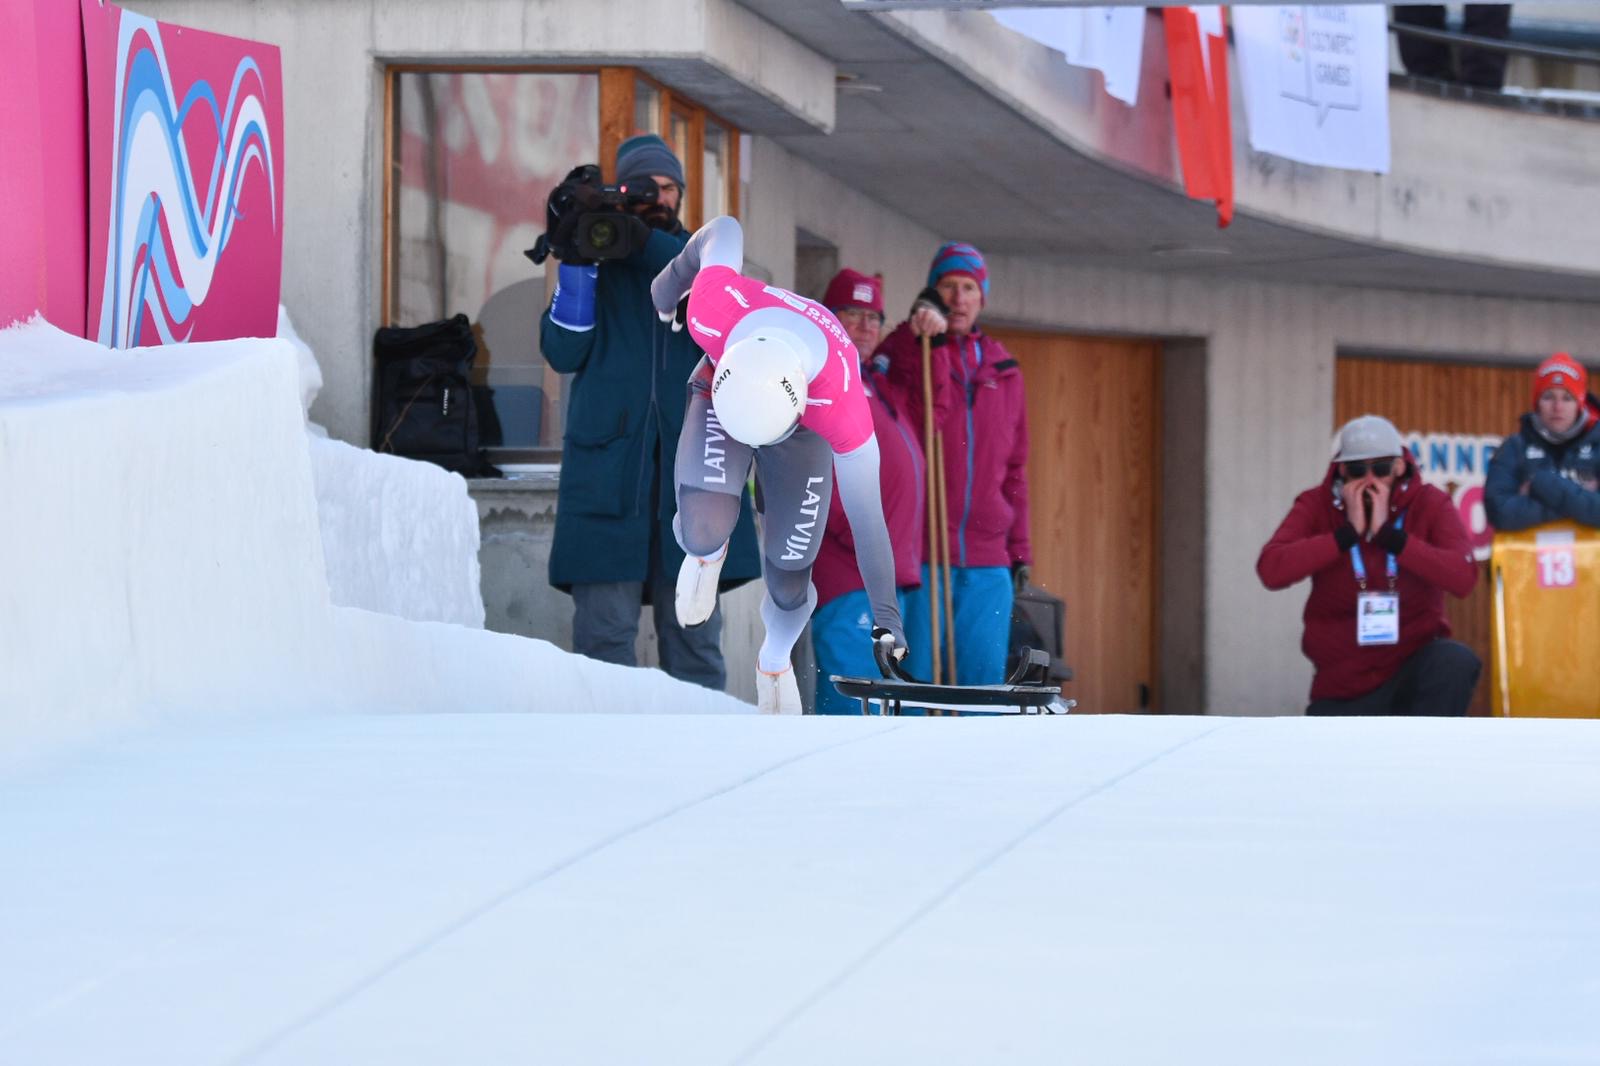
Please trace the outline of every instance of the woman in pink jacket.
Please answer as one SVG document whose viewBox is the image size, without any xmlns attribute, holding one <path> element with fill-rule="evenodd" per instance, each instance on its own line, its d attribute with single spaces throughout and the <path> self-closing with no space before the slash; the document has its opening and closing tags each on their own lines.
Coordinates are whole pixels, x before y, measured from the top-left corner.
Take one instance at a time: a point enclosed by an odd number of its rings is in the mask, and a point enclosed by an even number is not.
<svg viewBox="0 0 1600 1066">
<path fill-rule="evenodd" d="M 971 244 L 952 242 L 941 245 L 931 265 L 926 289 L 911 313 L 879 347 L 896 373 L 921 377 L 921 335 L 934 333 L 934 374 L 951 393 L 948 405 L 936 404 L 936 426 L 942 433 L 954 610 L 953 634 L 957 653 L 957 684 L 991 684 L 1003 682 L 1014 592 L 1026 583 L 1031 561 L 1026 465 L 1029 443 L 1024 385 L 1020 367 L 999 342 L 981 333 L 976 324 L 989 292 L 988 272 L 981 254 Z M 924 427 L 921 390 L 911 390 L 907 398 L 918 433 Z"/>
<path fill-rule="evenodd" d="M 884 311 L 881 278 L 846 269 L 839 272 L 827 287 L 822 304 L 835 314 L 861 355 L 861 376 L 879 446 L 883 508 L 894 557 L 895 581 L 902 619 L 910 640 L 906 668 L 919 679 L 930 676 L 928 605 L 921 574 L 925 553 L 926 460 L 908 402 L 908 393 L 921 390 L 920 373 L 908 380 L 903 367 L 891 378 L 887 361 L 869 358 L 878 346 Z M 815 711 L 822 714 L 859 714 L 858 701 L 840 695 L 828 680 L 831 675 L 874 677 L 878 671 L 871 653 L 872 608 L 856 560 L 854 538 L 835 489 L 823 540 L 813 572 L 818 604 L 810 625 L 817 668 Z"/>
</svg>

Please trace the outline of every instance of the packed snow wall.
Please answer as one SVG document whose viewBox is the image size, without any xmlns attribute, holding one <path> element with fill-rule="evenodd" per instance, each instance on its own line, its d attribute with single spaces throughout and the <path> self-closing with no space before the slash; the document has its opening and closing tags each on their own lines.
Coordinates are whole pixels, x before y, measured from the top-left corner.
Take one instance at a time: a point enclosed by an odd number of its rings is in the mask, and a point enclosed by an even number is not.
<svg viewBox="0 0 1600 1066">
<path fill-rule="evenodd" d="M 0 752 L 182 716 L 255 713 L 477 711 L 748 711 L 727 696 L 671 681 L 658 673 L 596 664 L 540 642 L 442 622 L 422 622 L 334 604 L 329 588 L 324 529 L 364 536 L 361 522 L 321 521 L 292 345 L 274 338 L 112 351 L 37 321 L 0 332 L 0 479 L 7 503 L 0 548 Z M 323 475 L 348 488 L 357 458 L 323 456 Z M 396 595 L 412 604 L 429 599 L 414 589 Z M 426 580 L 399 568 L 395 582 Z M 430 506 L 422 496 L 390 509 Z M 459 573 L 474 565 L 463 557 L 450 567 Z"/>
</svg>

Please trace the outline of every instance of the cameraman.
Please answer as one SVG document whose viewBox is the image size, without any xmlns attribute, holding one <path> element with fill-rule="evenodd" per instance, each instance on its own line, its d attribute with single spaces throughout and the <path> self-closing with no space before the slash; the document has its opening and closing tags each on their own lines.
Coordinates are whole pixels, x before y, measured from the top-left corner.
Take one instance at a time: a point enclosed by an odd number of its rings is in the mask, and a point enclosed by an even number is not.
<svg viewBox="0 0 1600 1066">
<path fill-rule="evenodd" d="M 703 355 L 686 332 L 673 332 L 658 320 L 650 300 L 650 282 L 682 249 L 689 238 L 677 216 L 687 185 L 682 164 L 660 137 L 648 133 L 625 140 L 618 148 L 614 178 L 619 185 L 652 179 L 659 189 L 655 202 L 630 207 L 650 228 L 644 246 L 626 258 L 587 263 L 562 262 L 552 303 L 540 320 L 542 355 L 555 370 L 573 374 L 566 420 L 555 530 L 549 568 L 550 583 L 574 599 L 573 647 L 578 654 L 633 667 L 641 604 L 652 604 L 662 668 L 673 677 L 721 691 L 725 686 L 720 607 L 706 624 L 686 630 L 675 620 L 674 585 L 684 555 L 670 526 L 675 512 L 673 464 L 684 417 L 687 381 Z M 723 592 L 749 580 L 760 572 L 750 509 L 742 508 L 719 584 Z"/>
</svg>

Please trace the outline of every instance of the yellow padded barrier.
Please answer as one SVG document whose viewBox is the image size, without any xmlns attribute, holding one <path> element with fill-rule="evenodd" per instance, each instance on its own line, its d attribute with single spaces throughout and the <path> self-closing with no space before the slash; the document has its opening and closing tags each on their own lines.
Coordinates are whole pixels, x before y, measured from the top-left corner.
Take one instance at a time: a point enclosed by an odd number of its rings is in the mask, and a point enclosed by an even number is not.
<svg viewBox="0 0 1600 1066">
<path fill-rule="evenodd" d="M 1490 571 L 1493 594 L 1491 666 L 1491 707 L 1497 716 L 1583 718 L 1600 717 L 1600 531 L 1563 521 L 1520 532 L 1495 534 Z"/>
</svg>

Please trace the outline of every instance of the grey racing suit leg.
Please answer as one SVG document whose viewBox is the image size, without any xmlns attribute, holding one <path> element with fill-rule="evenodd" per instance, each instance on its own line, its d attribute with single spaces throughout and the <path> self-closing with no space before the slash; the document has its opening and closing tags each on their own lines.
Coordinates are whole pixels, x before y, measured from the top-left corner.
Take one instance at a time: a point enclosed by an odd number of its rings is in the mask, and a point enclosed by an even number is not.
<svg viewBox="0 0 1600 1066">
<path fill-rule="evenodd" d="M 823 538 L 832 492 L 833 451 L 825 439 L 802 427 L 782 442 L 759 449 L 755 454 L 759 508 L 763 517 L 763 574 L 766 585 L 761 611 L 766 632 L 757 663 L 761 670 L 775 674 L 789 667 L 791 653 L 815 607 L 817 594 L 809 578 Z"/>
<path fill-rule="evenodd" d="M 675 457 L 675 471 L 677 511 L 673 526 L 678 544 L 686 553 L 704 558 L 714 557 L 728 542 L 736 526 L 754 450 L 728 436 L 719 423 L 709 398 L 710 364 L 704 359 L 689 383 L 684 425 Z"/>
</svg>

